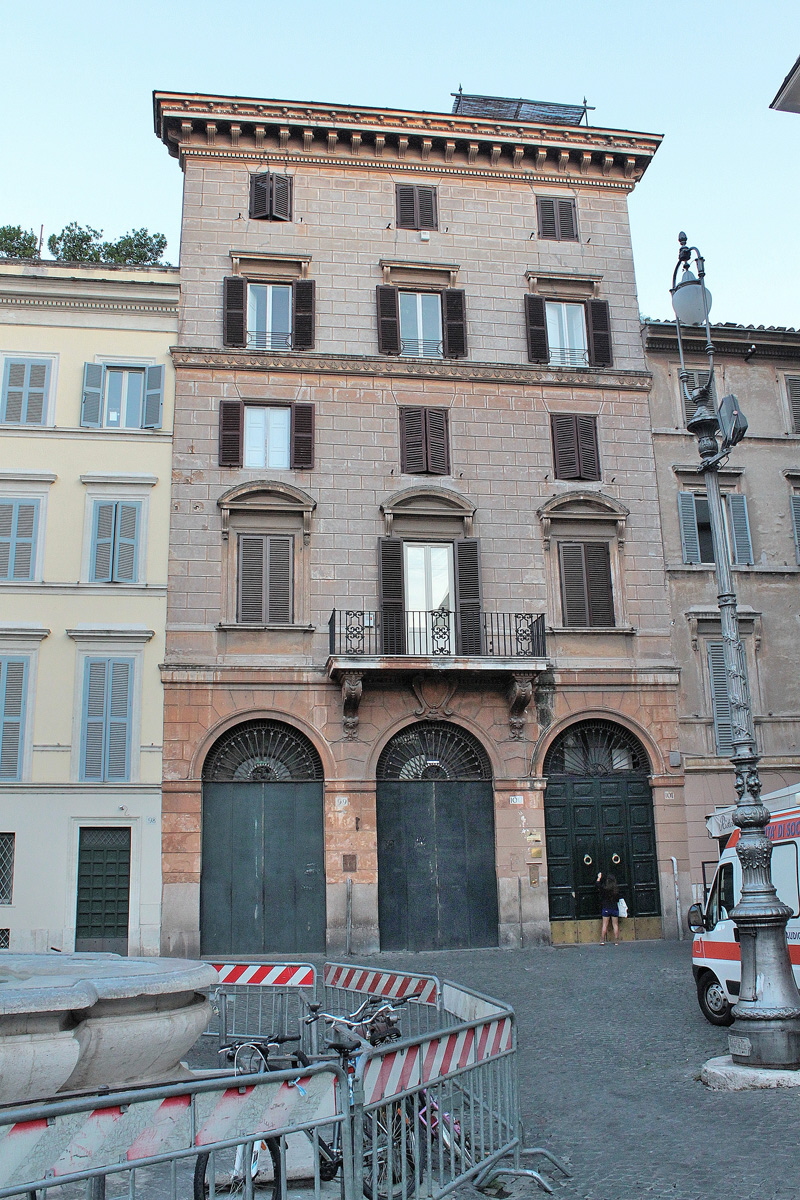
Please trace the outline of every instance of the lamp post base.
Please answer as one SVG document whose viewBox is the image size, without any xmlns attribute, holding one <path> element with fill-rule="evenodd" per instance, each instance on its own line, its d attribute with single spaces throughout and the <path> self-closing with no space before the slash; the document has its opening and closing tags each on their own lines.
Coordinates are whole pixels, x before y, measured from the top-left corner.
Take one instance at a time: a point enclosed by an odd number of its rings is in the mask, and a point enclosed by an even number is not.
<svg viewBox="0 0 800 1200">
<path fill-rule="evenodd" d="M 728 1036 L 730 1054 L 734 1064 L 754 1068 L 796 1070 L 800 1069 L 800 1019 L 791 1019 L 791 1010 L 787 1010 L 785 1015 L 777 1009 L 774 1019 L 761 1019 L 757 1020 L 737 1019 Z"/>
<path fill-rule="evenodd" d="M 700 1079 L 710 1090 L 721 1091 L 772 1090 L 779 1088 L 800 1088 L 800 1071 L 792 1070 L 768 1069 L 744 1066 L 734 1063 L 730 1055 L 711 1058 L 701 1068 Z"/>
</svg>

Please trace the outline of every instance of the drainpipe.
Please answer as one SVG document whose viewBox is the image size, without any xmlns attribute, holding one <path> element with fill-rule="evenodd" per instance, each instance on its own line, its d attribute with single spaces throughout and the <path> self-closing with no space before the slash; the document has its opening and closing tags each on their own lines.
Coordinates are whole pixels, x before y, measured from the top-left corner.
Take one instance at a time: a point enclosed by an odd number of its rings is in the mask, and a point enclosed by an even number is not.
<svg viewBox="0 0 800 1200">
<path fill-rule="evenodd" d="M 679 890 L 678 869 L 677 860 L 675 856 L 671 856 L 676 908 L 676 916 L 678 932 L 678 940 L 684 941 L 684 934 L 682 922 L 682 914 Z"/>
<path fill-rule="evenodd" d="M 352 929 L 352 878 L 348 877 L 346 881 L 346 933 L 345 952 L 348 957 L 351 953 Z"/>
</svg>

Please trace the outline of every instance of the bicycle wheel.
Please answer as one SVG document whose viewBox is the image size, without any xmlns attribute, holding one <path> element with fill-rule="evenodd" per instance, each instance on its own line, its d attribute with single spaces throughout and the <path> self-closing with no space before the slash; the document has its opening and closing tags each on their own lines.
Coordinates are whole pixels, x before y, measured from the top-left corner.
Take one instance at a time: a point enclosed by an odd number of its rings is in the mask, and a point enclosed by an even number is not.
<svg viewBox="0 0 800 1200">
<path fill-rule="evenodd" d="M 256 1139 L 254 1145 L 243 1144 L 214 1151 L 213 1157 L 214 1193 L 237 1198 L 245 1194 L 245 1161 L 249 1157 L 249 1168 L 254 1188 L 268 1193 L 271 1200 L 280 1200 L 282 1193 L 280 1169 L 280 1150 L 278 1138 Z M 211 1193 L 211 1152 L 203 1152 L 197 1156 L 194 1173 L 193 1190 L 193 1200 L 207 1200 Z M 267 1151 L 272 1161 L 273 1179 L 261 1181 L 263 1173 L 259 1169 L 259 1158 Z"/>
<path fill-rule="evenodd" d="M 368 1200 L 404 1200 L 415 1193 L 424 1173 L 427 1151 L 424 1132 L 414 1118 L 413 1106 L 408 1103 L 396 1102 L 364 1115 L 363 1184 L 363 1191 Z"/>
</svg>

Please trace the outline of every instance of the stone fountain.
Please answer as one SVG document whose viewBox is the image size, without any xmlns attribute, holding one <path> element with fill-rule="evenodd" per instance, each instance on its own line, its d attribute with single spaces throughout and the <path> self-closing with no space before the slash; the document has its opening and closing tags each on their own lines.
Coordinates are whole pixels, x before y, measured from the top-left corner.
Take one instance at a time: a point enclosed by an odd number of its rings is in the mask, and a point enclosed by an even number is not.
<svg viewBox="0 0 800 1200">
<path fill-rule="evenodd" d="M 0 959 L 0 1104 L 19 1103 L 63 1093 L 186 1077 L 179 1063 L 208 1023 L 211 1009 L 205 992 L 219 981 L 214 967 L 197 961 L 160 958 L 125 958 L 109 954 L 0 954 Z"/>
</svg>

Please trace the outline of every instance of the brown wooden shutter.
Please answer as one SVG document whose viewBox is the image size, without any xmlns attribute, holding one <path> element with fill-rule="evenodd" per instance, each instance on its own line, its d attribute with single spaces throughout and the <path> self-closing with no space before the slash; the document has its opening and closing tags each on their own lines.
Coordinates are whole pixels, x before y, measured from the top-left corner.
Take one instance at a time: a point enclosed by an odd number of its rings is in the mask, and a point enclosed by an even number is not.
<svg viewBox="0 0 800 1200">
<path fill-rule="evenodd" d="M 292 343 L 292 349 L 301 351 L 313 349 L 315 336 L 315 280 L 297 280 L 292 283 L 293 297 L 293 307 L 292 318 L 293 322 Z"/>
<path fill-rule="evenodd" d="M 600 468 L 596 418 L 592 416 L 577 415 L 575 419 L 577 435 L 577 444 L 580 478 L 584 480 L 599 480 L 601 476 Z"/>
<path fill-rule="evenodd" d="M 253 219 L 267 219 L 270 215 L 270 172 L 250 175 L 249 217 Z"/>
<path fill-rule="evenodd" d="M 558 200 L 557 205 L 558 240 L 578 240 L 575 200 Z"/>
<path fill-rule="evenodd" d="M 262 535 L 240 535 L 238 542 L 239 553 L 238 566 L 238 622 L 243 623 L 264 624 L 265 620 L 264 608 L 266 565 L 266 538 Z"/>
<path fill-rule="evenodd" d="M 588 624 L 592 626 L 611 626 L 615 625 L 610 566 L 610 551 L 607 543 L 589 542 L 584 545 L 589 616 Z"/>
<path fill-rule="evenodd" d="M 302 470 L 312 470 L 314 465 L 314 441 L 315 407 L 313 403 L 294 403 L 291 409 L 291 468 Z"/>
<path fill-rule="evenodd" d="M 546 315 L 545 302 L 542 297 L 529 293 L 525 297 L 525 311 L 528 351 L 529 361 L 544 364 L 549 363 L 549 348 L 546 323 Z"/>
<path fill-rule="evenodd" d="M 611 366 L 613 362 L 611 342 L 610 321 L 610 315 L 608 302 L 601 300 L 588 300 L 587 305 L 587 326 L 589 337 L 589 360 L 591 365 L 606 367 Z"/>
<path fill-rule="evenodd" d="M 576 419 L 573 415 L 563 414 L 552 414 L 551 419 L 551 424 L 555 477 L 559 479 L 577 479 L 581 477 Z"/>
<path fill-rule="evenodd" d="M 379 352 L 388 355 L 400 355 L 400 345 L 399 298 L 397 287 L 382 285 L 376 287 L 377 303 L 378 337 Z"/>
<path fill-rule="evenodd" d="M 540 239 L 558 240 L 558 229 L 556 217 L 556 204 L 553 198 L 537 197 L 537 202 L 539 235 Z"/>
<path fill-rule="evenodd" d="M 231 276 L 224 279 L 223 302 L 223 344 L 228 347 L 244 347 L 246 343 L 246 317 L 245 313 L 246 297 L 246 280 L 240 276 Z"/>
<path fill-rule="evenodd" d="M 290 221 L 292 216 L 292 176 L 273 174 L 271 178 L 271 192 L 270 215 L 274 220 Z"/>
<path fill-rule="evenodd" d="M 575 627 L 586 627 L 589 623 L 588 601 L 586 591 L 585 565 L 582 543 L 559 543 L 559 554 L 561 571 L 562 617 L 564 626 Z"/>
<path fill-rule="evenodd" d="M 401 473 L 424 473 L 427 469 L 425 408 L 419 406 L 400 408 L 400 429 Z"/>
<path fill-rule="evenodd" d="M 229 467 L 241 467 L 243 458 L 244 404 L 238 400 L 221 400 L 219 410 L 219 465 Z"/>
<path fill-rule="evenodd" d="M 787 392 L 790 405 L 792 422 L 792 432 L 796 433 L 800 433 L 800 376 L 786 376 L 786 382 Z"/>
<path fill-rule="evenodd" d="M 416 187 L 417 198 L 417 214 L 418 220 L 417 229 L 438 229 L 437 210 L 437 196 L 435 187 L 420 186 Z"/>
<path fill-rule="evenodd" d="M 445 358 L 458 358 L 466 356 L 467 348 L 465 298 L 465 292 L 461 289 L 445 289 L 442 294 L 443 312 L 443 353 Z"/>
<path fill-rule="evenodd" d="M 480 575 L 479 540 L 475 538 L 465 538 L 454 541 L 456 586 L 457 628 L 458 652 L 463 655 L 480 655 L 482 650 L 481 580 Z"/>
<path fill-rule="evenodd" d="M 396 185 L 396 224 L 397 228 L 417 229 L 417 218 L 416 189 L 413 185 Z"/>
<path fill-rule="evenodd" d="M 268 565 L 267 609 L 266 618 L 267 623 L 288 624 L 292 622 L 292 538 L 287 536 L 271 536 L 267 539 L 268 545 Z"/>
<path fill-rule="evenodd" d="M 427 468 L 430 473 L 435 474 L 447 475 L 450 471 L 449 436 L 449 411 L 445 408 L 425 408 L 426 439 L 427 445 Z"/>
<path fill-rule="evenodd" d="M 381 641 L 382 653 L 396 655 L 405 654 L 405 604 L 403 566 L 403 544 L 400 539 L 384 538 L 379 540 L 380 566 Z"/>
</svg>

